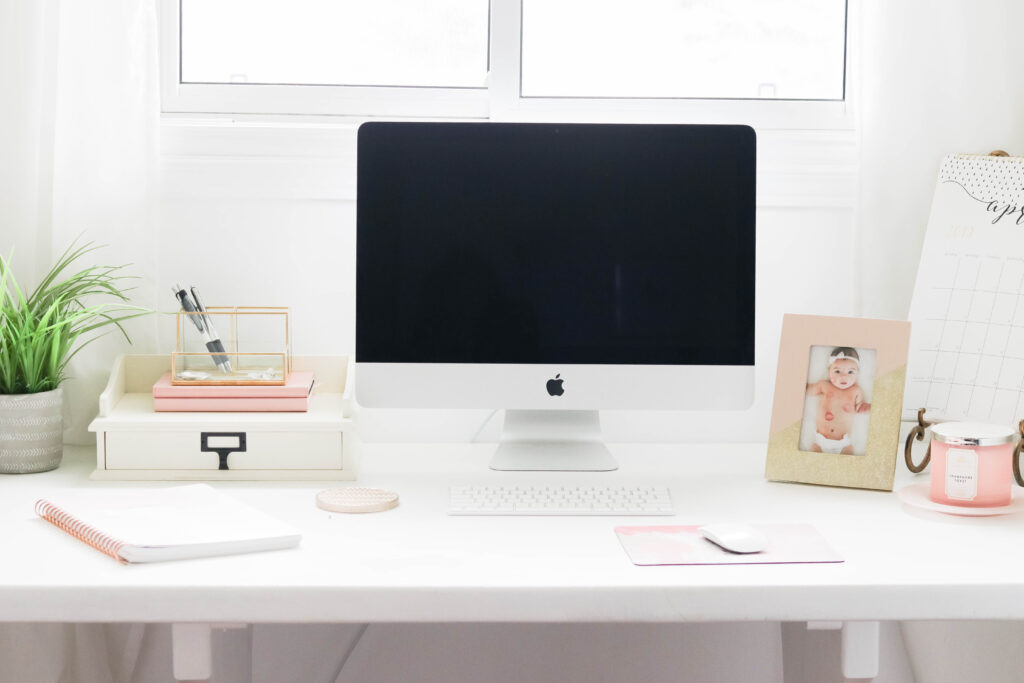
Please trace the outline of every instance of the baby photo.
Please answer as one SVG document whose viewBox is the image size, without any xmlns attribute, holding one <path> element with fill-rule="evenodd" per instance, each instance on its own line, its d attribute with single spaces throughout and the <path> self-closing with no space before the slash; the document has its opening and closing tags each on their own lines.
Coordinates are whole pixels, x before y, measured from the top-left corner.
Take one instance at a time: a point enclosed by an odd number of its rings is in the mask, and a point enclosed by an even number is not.
<svg viewBox="0 0 1024 683">
<path fill-rule="evenodd" d="M 809 452 L 861 455 L 865 454 L 870 417 L 872 389 L 875 371 L 875 350 L 840 346 L 811 346 L 806 391 L 799 445 L 799 450 Z"/>
</svg>

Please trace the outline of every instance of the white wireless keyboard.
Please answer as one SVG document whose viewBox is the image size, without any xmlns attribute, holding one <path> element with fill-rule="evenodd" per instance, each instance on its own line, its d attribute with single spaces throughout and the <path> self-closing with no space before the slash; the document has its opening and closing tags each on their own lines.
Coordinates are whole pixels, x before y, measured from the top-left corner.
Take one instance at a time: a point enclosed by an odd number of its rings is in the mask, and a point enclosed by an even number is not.
<svg viewBox="0 0 1024 683">
<path fill-rule="evenodd" d="M 535 515 L 542 516 L 565 515 L 674 515 L 669 489 L 665 487 L 645 486 L 509 486 L 454 486 L 449 489 L 449 515 Z"/>
</svg>

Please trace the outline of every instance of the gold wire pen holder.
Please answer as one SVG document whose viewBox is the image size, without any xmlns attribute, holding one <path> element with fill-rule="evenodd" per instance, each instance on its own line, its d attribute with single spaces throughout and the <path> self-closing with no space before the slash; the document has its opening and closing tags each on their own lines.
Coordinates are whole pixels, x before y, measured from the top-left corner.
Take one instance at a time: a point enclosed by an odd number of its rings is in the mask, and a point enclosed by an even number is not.
<svg viewBox="0 0 1024 683">
<path fill-rule="evenodd" d="M 210 306 L 204 311 L 178 311 L 176 319 L 176 343 L 171 355 L 171 382 L 175 385 L 200 386 L 260 385 L 284 385 L 291 370 L 290 317 L 288 307 L 252 307 L 248 306 L 218 307 Z"/>
</svg>

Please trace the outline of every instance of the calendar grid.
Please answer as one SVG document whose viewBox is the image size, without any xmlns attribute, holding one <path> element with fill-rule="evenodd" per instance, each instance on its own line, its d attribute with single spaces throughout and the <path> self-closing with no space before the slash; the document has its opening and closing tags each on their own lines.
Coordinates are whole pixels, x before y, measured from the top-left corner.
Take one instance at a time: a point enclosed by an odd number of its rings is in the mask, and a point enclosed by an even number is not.
<svg viewBox="0 0 1024 683">
<path fill-rule="evenodd" d="M 995 296 L 994 294 L 992 304 L 989 308 L 983 341 L 981 347 L 983 350 L 987 342 L 992 323 L 992 316 L 994 312 L 995 302 Z M 977 383 L 978 372 L 977 369 L 971 382 L 971 388 L 968 400 L 968 405 L 972 405 Z M 1005 262 L 999 262 L 1000 269 L 999 274 L 996 279 L 997 282 L 1001 281 L 1003 273 L 1005 269 Z M 972 305 L 975 296 L 978 292 L 976 289 L 972 294 Z M 975 286 L 977 286 L 980 275 L 980 267 L 979 274 L 976 278 Z M 965 334 L 966 332 L 966 322 L 965 324 Z M 979 369 L 980 367 L 980 359 L 979 361 Z"/>
<path fill-rule="evenodd" d="M 1001 375 L 1006 358 L 1006 355 L 1009 351 L 1009 336 L 1008 334 L 1006 344 L 1004 347 L 1002 356 L 999 367 L 999 374 Z M 1015 300 L 1011 320 L 1016 319 L 1021 297 L 1018 295 Z M 1022 271 L 1021 277 L 1017 284 L 1016 291 L 1021 292 L 1024 285 L 1024 271 Z M 993 393 L 993 401 L 989 411 L 990 416 L 994 409 L 995 401 L 995 396 Z M 1020 403 L 1020 387 L 1018 393 L 1018 408 Z M 1014 413 L 1019 414 L 1019 410 Z"/>
<path fill-rule="evenodd" d="M 933 312 L 919 323 L 925 326 L 923 340 L 909 369 L 907 407 L 925 407 L 929 414 L 950 419 L 981 419 L 1002 422 L 1012 421 L 1024 408 L 1024 345 L 1014 345 L 1015 341 L 1024 342 L 1024 259 L 1017 257 L 1002 258 L 972 254 L 945 253 L 948 281 L 935 283 L 929 288 Z"/>
<path fill-rule="evenodd" d="M 937 365 L 940 351 L 936 348 L 932 367 L 931 371 L 923 381 L 927 382 L 927 389 L 923 403 L 926 407 L 931 405 L 930 399 L 934 383 L 930 380 L 936 376 Z M 941 343 L 941 340 L 945 334 L 946 326 L 948 325 L 949 311 L 952 298 L 953 286 L 948 288 L 950 294 L 947 298 L 945 313 L 941 320 L 942 323 L 938 339 Z M 958 261 L 954 270 L 953 283 L 955 284 L 960 271 L 960 262 Z"/>
</svg>

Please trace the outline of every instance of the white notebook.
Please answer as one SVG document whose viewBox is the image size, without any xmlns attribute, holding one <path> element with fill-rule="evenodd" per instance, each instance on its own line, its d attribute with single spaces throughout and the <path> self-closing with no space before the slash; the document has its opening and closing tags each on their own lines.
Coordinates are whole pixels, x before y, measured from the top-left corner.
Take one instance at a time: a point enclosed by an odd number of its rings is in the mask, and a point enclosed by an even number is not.
<svg viewBox="0 0 1024 683">
<path fill-rule="evenodd" d="M 301 533 L 294 527 L 240 502 L 205 483 L 160 489 L 107 490 L 71 491 L 37 501 L 35 511 L 39 516 L 84 542 L 122 562 L 142 563 L 254 552 L 294 547 L 301 541 Z"/>
</svg>

